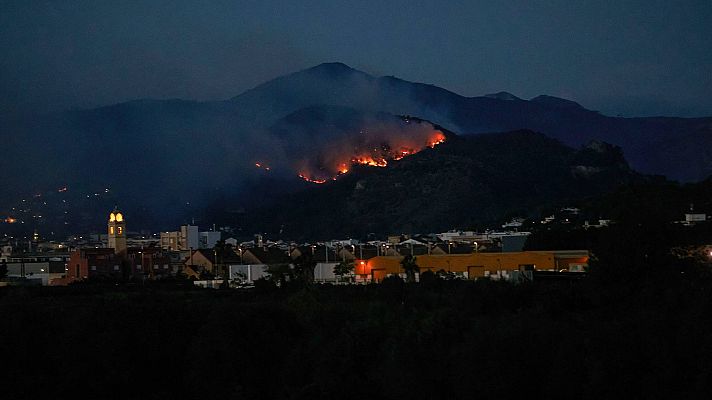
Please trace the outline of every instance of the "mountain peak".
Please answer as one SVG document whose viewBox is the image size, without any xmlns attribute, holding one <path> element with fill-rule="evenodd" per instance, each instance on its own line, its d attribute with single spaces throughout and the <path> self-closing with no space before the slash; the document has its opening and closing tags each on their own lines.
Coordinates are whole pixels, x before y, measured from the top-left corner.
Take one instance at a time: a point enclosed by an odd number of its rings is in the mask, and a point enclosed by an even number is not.
<svg viewBox="0 0 712 400">
<path fill-rule="evenodd" d="M 573 101 L 553 96 L 545 95 L 540 95 L 529 100 L 533 102 L 549 106 L 560 108 L 572 108 L 585 109 L 581 105 Z"/>
<path fill-rule="evenodd" d="M 347 73 L 360 72 L 343 63 L 339 62 L 328 62 L 326 63 L 322 63 L 312 67 L 305 70 L 305 72 L 311 72 L 331 74 L 345 74 Z"/>
</svg>

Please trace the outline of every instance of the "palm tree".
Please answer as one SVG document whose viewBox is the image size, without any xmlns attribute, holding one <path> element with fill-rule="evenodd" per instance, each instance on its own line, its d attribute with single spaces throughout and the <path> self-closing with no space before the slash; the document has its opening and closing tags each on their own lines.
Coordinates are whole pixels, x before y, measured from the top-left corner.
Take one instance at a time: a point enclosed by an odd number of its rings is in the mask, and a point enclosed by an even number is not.
<svg viewBox="0 0 712 400">
<path fill-rule="evenodd" d="M 406 255 L 400 263 L 403 269 L 406 274 L 406 282 L 415 282 L 415 273 L 419 272 L 419 267 L 416 262 L 416 258 L 411 255 Z"/>
</svg>

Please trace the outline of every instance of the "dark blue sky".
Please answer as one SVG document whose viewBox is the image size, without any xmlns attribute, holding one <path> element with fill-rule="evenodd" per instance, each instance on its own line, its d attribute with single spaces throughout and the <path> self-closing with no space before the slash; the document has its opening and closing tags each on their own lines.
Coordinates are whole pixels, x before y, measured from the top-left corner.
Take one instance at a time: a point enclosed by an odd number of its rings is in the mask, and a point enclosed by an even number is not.
<svg viewBox="0 0 712 400">
<path fill-rule="evenodd" d="M 564 97 L 611 115 L 712 115 L 712 1 L 549 1 L 545 2 L 517 1 L 276 1 L 129 1 L 57 1 L 5 0 L 0 3 L 0 105 L 3 110 L 49 110 L 103 105 L 138 98 L 225 99 L 277 76 L 328 61 L 338 61 L 376 75 L 394 75 L 404 79 L 435 84 L 470 97 L 503 90 L 528 99 L 541 93 Z"/>
</svg>

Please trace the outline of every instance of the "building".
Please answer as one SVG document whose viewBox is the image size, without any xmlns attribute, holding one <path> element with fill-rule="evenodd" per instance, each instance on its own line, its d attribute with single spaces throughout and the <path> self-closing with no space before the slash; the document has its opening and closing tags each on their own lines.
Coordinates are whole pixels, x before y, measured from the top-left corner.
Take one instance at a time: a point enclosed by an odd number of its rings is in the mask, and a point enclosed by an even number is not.
<svg viewBox="0 0 712 400">
<path fill-rule="evenodd" d="M 206 272 L 215 275 L 219 275 L 229 270 L 230 265 L 237 265 L 241 264 L 240 257 L 234 252 L 232 248 L 229 247 L 222 249 L 215 248 L 211 249 L 198 249 L 193 251 L 184 261 L 184 270 L 188 276 L 198 275 L 202 272 Z"/>
<path fill-rule="evenodd" d="M 197 226 L 189 225 L 182 225 L 179 231 L 160 232 L 160 245 L 162 249 L 176 251 L 186 251 L 200 248 L 200 238 L 198 228 Z"/>
<path fill-rule="evenodd" d="M 707 215 L 703 213 L 694 213 L 690 212 L 692 213 L 687 213 L 683 216 L 685 216 L 685 221 L 684 219 L 683 224 L 688 225 L 693 225 L 697 223 L 706 222 L 707 220 Z"/>
<path fill-rule="evenodd" d="M 268 270 L 271 267 L 291 265 L 292 259 L 286 252 L 278 248 L 272 247 L 255 247 L 241 250 L 241 265 L 229 265 L 229 274 L 230 280 L 236 280 L 245 283 L 253 283 L 255 280 L 269 276 Z"/>
<path fill-rule="evenodd" d="M 199 248 L 203 249 L 207 249 L 214 248 L 218 242 L 221 238 L 221 233 L 218 231 L 205 231 L 199 233 Z"/>
<path fill-rule="evenodd" d="M 126 238 L 126 226 L 123 214 L 116 208 L 109 214 L 108 227 L 108 232 L 107 247 L 114 250 L 115 254 L 121 256 L 125 256 L 127 247 Z"/>
<path fill-rule="evenodd" d="M 445 274 L 468 279 L 474 279 L 486 277 L 493 279 L 508 279 L 511 272 L 529 269 L 540 271 L 556 271 L 583 272 L 588 265 L 589 253 L 585 250 L 573 250 L 569 251 L 537 251 L 498 253 L 442 254 L 421 255 L 416 257 L 416 262 L 420 269 L 421 274 L 426 271 Z M 377 282 L 389 275 L 404 275 L 400 262 L 404 257 L 392 256 L 380 256 L 367 260 L 358 260 L 355 267 L 355 272 L 361 281 L 368 281 Z"/>
<path fill-rule="evenodd" d="M 149 247 L 147 248 L 129 248 L 127 251 L 127 262 L 129 269 L 131 275 L 135 277 L 143 277 L 151 279 L 159 279 L 173 274 L 173 270 L 171 266 L 171 259 L 169 254 L 161 249 L 156 247 Z"/>
<path fill-rule="evenodd" d="M 115 253 L 114 248 L 88 248 L 76 250 L 70 254 L 70 258 L 67 264 L 66 271 L 66 275 L 64 279 L 56 279 L 52 281 L 51 285 L 61 285 L 98 276 L 112 277 L 118 279 L 123 277 L 126 268 L 122 271 L 123 259 Z"/>
<path fill-rule="evenodd" d="M 41 281 L 42 285 L 47 286 L 54 279 L 60 278 L 65 275 L 66 262 L 61 259 L 37 261 L 29 259 L 21 262 L 11 262 L 7 263 L 7 278 L 21 278 Z"/>
</svg>

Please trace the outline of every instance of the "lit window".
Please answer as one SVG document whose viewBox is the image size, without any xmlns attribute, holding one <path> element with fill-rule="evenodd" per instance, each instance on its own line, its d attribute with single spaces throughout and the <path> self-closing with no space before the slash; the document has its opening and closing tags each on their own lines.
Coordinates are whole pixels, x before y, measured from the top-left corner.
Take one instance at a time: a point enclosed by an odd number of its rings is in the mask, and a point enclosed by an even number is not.
<svg viewBox="0 0 712 400">
<path fill-rule="evenodd" d="M 114 226 L 110 226 L 109 229 L 109 234 L 112 235 L 114 234 Z"/>
<path fill-rule="evenodd" d="M 120 227 L 117 227 L 117 234 L 120 235 L 121 235 L 123 230 L 122 227 L 118 226 Z"/>
<path fill-rule="evenodd" d="M 116 218 L 117 223 L 118 222 L 122 222 L 123 221 L 123 217 L 121 213 L 117 213 L 115 218 Z"/>
</svg>

